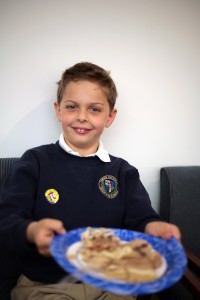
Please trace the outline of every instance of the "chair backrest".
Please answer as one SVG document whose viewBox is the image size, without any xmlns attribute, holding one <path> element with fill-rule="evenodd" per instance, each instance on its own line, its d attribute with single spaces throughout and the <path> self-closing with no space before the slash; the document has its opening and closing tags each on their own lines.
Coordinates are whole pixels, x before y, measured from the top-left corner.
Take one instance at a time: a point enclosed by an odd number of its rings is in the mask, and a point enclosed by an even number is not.
<svg viewBox="0 0 200 300">
<path fill-rule="evenodd" d="M 183 243 L 187 246 L 200 258 L 200 235 L 199 231 L 200 225 L 200 166 L 181 166 L 179 167 L 166 167 L 162 168 L 160 173 L 161 177 L 161 189 L 160 210 L 160 214 L 165 220 L 178 225 L 182 233 L 182 239 Z"/>
<path fill-rule="evenodd" d="M 0 158 L 0 191 L 1 189 L 3 184 L 12 168 L 14 163 L 20 158 Z"/>
<path fill-rule="evenodd" d="M 19 277 L 21 273 L 18 263 L 17 259 L 16 254 L 13 249 L 6 247 L 0 242 L 0 299 L 5 300 L 10 300 L 10 293 L 12 289 L 16 284 Z M 2 187 L 2 186 L 6 179 L 14 164 L 18 159 L 19 158 L 0 158 L 0 192 Z"/>
</svg>

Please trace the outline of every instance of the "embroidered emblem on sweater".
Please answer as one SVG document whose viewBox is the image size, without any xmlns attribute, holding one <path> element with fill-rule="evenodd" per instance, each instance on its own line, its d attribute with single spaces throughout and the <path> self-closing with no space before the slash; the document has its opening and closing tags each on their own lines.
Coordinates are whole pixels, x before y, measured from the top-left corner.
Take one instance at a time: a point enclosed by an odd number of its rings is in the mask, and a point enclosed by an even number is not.
<svg viewBox="0 0 200 300">
<path fill-rule="evenodd" d="M 118 194 L 118 182 L 116 178 L 114 176 L 110 175 L 104 175 L 99 181 L 99 188 L 100 190 L 106 197 L 111 198 L 115 198 Z"/>
<path fill-rule="evenodd" d="M 56 202 L 59 200 L 59 196 L 58 192 L 54 189 L 49 189 L 45 192 L 45 196 L 48 202 L 52 204 L 58 203 Z"/>
</svg>

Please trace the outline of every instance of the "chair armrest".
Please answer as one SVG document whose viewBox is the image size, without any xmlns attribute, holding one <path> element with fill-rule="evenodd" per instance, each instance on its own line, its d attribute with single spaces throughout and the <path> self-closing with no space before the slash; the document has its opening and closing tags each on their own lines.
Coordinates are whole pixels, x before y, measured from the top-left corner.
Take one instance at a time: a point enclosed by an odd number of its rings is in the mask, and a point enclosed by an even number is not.
<svg viewBox="0 0 200 300">
<path fill-rule="evenodd" d="M 200 259 L 192 252 L 190 248 L 184 246 L 188 260 L 188 266 L 186 271 L 181 281 L 192 293 L 192 294 L 196 294 L 197 299 L 200 299 Z"/>
<path fill-rule="evenodd" d="M 189 247 L 184 246 L 189 262 L 191 262 L 197 266 L 199 269 L 200 267 L 200 258 L 195 255 Z"/>
<path fill-rule="evenodd" d="M 183 284 L 193 293 L 191 294 L 197 293 L 195 294 L 199 296 L 197 297 L 200 297 L 200 279 L 195 276 L 193 272 L 188 269 L 187 269 L 182 279 Z M 200 298 L 197 298 L 199 299 L 200 299 Z"/>
</svg>

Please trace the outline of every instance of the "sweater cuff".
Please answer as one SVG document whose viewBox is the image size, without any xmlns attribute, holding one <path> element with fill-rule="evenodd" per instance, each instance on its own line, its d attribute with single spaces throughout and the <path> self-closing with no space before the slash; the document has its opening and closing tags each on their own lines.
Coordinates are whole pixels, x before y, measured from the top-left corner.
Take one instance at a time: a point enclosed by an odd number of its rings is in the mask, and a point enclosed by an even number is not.
<svg viewBox="0 0 200 300">
<path fill-rule="evenodd" d="M 35 244 L 28 242 L 26 235 L 26 231 L 29 224 L 33 222 L 33 221 L 28 220 L 22 222 L 15 227 L 14 236 L 14 240 L 16 244 L 15 245 L 16 251 L 21 255 L 26 252 L 29 251 L 35 251 L 36 249 L 36 248 Z"/>
</svg>

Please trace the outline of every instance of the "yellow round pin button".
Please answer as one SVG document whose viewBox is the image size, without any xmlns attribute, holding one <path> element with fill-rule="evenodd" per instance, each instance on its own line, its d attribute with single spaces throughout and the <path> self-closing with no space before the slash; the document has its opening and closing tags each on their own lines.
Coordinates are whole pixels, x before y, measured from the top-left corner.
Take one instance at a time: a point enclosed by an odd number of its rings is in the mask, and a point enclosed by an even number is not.
<svg viewBox="0 0 200 300">
<path fill-rule="evenodd" d="M 45 192 L 45 196 L 48 202 L 52 204 L 58 203 L 56 202 L 59 200 L 59 196 L 58 192 L 54 189 L 49 189 Z"/>
</svg>

